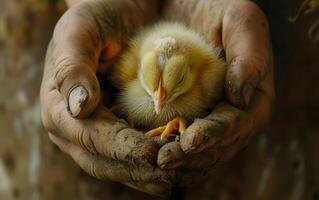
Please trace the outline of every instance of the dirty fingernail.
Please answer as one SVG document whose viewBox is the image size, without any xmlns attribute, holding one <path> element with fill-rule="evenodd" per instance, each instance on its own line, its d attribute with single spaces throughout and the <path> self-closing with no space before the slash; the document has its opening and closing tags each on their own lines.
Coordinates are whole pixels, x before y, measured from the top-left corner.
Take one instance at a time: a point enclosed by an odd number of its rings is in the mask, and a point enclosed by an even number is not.
<svg viewBox="0 0 319 200">
<path fill-rule="evenodd" d="M 83 108 L 87 102 L 89 97 L 88 91 L 82 86 L 81 85 L 74 88 L 73 89 L 70 93 L 69 96 L 68 103 L 70 114 L 74 117 L 78 116 Z"/>
<path fill-rule="evenodd" d="M 251 84 L 245 84 L 244 89 L 243 87 L 242 93 L 244 100 L 245 108 L 247 109 L 250 103 L 251 98 L 253 94 L 254 88 Z"/>
</svg>

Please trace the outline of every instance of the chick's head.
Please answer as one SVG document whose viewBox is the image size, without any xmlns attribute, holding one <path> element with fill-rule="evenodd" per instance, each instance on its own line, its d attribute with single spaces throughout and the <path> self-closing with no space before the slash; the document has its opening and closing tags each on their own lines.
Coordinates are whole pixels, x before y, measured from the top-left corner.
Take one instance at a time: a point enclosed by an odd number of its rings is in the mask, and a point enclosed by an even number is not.
<svg viewBox="0 0 319 200">
<path fill-rule="evenodd" d="M 168 37 L 166 38 L 162 38 L 155 40 L 154 45 L 150 48 L 142 55 L 140 72 L 139 73 L 139 80 L 142 86 L 154 103 L 154 108 L 156 113 L 159 114 L 165 106 L 176 100 L 180 96 L 188 92 L 192 88 L 196 74 L 196 72 L 191 70 L 191 64 L 188 55 L 180 50 L 176 40 L 173 38 Z"/>
</svg>

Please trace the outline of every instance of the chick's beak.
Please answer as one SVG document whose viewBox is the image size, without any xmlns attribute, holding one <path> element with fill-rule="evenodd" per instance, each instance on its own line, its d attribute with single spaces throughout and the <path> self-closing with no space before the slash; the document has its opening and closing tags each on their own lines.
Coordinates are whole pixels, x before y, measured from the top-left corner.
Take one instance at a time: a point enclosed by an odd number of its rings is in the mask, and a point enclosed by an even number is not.
<svg viewBox="0 0 319 200">
<path fill-rule="evenodd" d="M 156 114 L 159 114 L 162 110 L 165 105 L 165 102 L 162 100 L 155 100 L 154 105 L 155 103 L 155 110 Z"/>
<path fill-rule="evenodd" d="M 162 110 L 166 103 L 165 92 L 162 86 L 161 82 L 160 80 L 159 85 L 157 91 L 155 93 L 154 102 L 155 110 L 156 114 L 159 114 Z"/>
</svg>

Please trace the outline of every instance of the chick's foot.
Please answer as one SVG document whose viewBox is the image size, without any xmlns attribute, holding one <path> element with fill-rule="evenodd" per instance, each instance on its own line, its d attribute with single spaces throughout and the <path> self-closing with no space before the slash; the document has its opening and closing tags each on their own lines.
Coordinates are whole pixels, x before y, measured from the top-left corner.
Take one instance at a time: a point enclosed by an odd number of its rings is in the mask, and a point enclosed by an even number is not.
<svg viewBox="0 0 319 200">
<path fill-rule="evenodd" d="M 146 135 L 150 137 L 154 137 L 160 135 L 162 140 L 164 139 L 168 139 L 170 136 L 171 135 L 175 133 L 178 133 L 182 135 L 186 129 L 187 125 L 187 124 L 186 120 L 180 117 L 179 117 L 172 120 L 165 125 L 151 130 L 146 133 Z"/>
</svg>

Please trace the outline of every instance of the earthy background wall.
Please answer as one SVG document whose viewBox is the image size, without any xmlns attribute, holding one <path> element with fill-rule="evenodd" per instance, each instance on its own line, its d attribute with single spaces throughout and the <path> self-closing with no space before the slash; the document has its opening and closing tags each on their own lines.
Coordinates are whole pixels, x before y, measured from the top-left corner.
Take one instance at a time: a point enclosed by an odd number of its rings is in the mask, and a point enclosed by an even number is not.
<svg viewBox="0 0 319 200">
<path fill-rule="evenodd" d="M 319 7 L 319 2 L 315 0 L 307 0 L 305 5 L 301 10 L 301 15 L 293 22 L 289 22 L 289 17 L 295 16 L 302 4 L 302 0 L 259 0 L 260 4 L 270 21 L 276 63 L 275 72 L 277 98 L 270 123 L 264 132 L 255 137 L 250 144 L 232 160 L 224 165 L 216 167 L 210 181 L 194 188 L 180 191 L 174 199 L 214 199 L 221 200 L 236 199 L 253 200 L 257 199 L 300 200 L 308 199 L 319 200 L 319 140 Z M 0 199 L 8 200 L 13 199 L 133 199 L 155 199 L 150 196 L 135 191 L 116 183 L 98 181 L 88 176 L 77 167 L 70 158 L 59 151 L 48 139 L 40 121 L 39 89 L 41 80 L 45 50 L 55 24 L 66 8 L 62 0 L 0 0 Z"/>
</svg>

